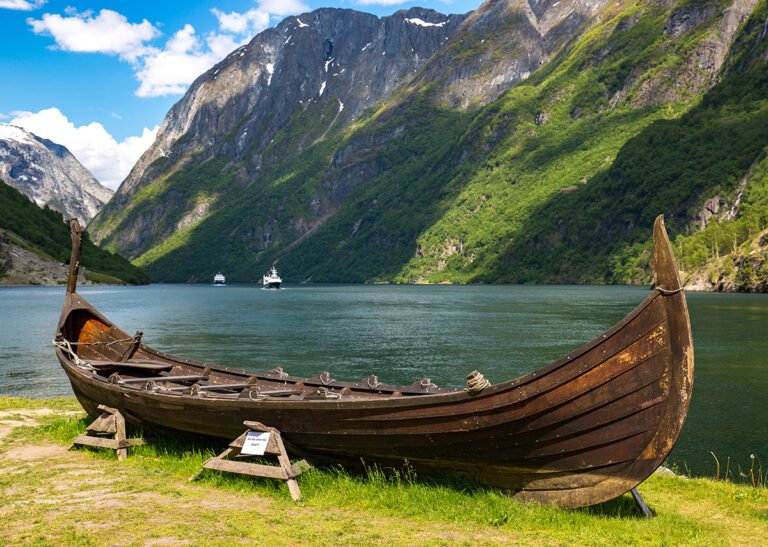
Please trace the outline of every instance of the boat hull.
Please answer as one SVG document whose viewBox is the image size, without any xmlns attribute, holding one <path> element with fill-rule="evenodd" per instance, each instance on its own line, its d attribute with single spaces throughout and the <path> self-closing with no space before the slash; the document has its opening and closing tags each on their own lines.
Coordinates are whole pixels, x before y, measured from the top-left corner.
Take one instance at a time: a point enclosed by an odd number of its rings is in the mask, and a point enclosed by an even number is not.
<svg viewBox="0 0 768 547">
<path fill-rule="evenodd" d="M 684 292 L 671 285 L 675 279 L 662 272 L 652 293 L 622 321 L 591 342 L 536 372 L 488 387 L 473 395 L 465 390 L 435 390 L 429 386 L 391 387 L 369 382 L 337 382 L 328 378 L 294 378 L 276 370 L 258 374 L 169 355 L 134 341 L 132 354 L 128 336 L 78 295 L 68 293 L 59 327 L 60 338 L 79 343 L 76 359 L 61 345 L 56 353 L 76 396 L 88 413 L 96 417 L 100 403 L 120 410 L 129 422 L 233 439 L 242 433 L 246 419 L 278 428 L 294 452 L 322 461 L 358 466 L 360 461 L 387 466 L 408 465 L 418 473 L 445 474 L 505 490 L 517 498 L 568 507 L 586 506 L 615 498 L 639 484 L 663 462 L 678 437 L 688 410 L 693 380 L 693 354 Z M 146 376 L 119 383 L 132 375 L 115 363 L 116 373 L 109 375 L 76 362 L 124 358 L 128 350 L 132 360 L 166 364 L 173 375 L 204 375 L 204 387 L 181 388 L 160 376 Z M 213 384 L 252 387 L 226 394 L 200 391 Z M 671 249 L 664 249 L 653 258 L 664 267 Z M 283 396 L 266 396 L 282 389 Z"/>
</svg>

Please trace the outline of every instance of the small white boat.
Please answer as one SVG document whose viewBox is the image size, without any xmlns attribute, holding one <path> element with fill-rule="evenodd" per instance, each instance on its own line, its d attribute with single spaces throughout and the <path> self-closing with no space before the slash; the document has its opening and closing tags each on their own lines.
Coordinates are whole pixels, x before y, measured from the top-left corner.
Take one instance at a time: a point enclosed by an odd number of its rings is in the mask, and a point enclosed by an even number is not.
<svg viewBox="0 0 768 547">
<path fill-rule="evenodd" d="M 226 279 L 224 275 L 220 273 L 217 273 L 214 277 L 213 286 L 226 286 Z"/>
<path fill-rule="evenodd" d="M 282 282 L 282 280 L 277 271 L 274 265 L 273 265 L 268 273 L 263 276 L 263 289 L 279 289 Z"/>
</svg>

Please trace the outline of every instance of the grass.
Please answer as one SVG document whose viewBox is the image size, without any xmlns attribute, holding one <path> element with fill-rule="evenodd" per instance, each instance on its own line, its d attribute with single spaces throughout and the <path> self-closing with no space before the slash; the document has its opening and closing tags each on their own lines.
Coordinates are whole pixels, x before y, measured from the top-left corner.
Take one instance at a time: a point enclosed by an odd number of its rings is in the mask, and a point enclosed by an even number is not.
<svg viewBox="0 0 768 547">
<path fill-rule="evenodd" d="M 768 542 L 768 489 L 706 479 L 654 476 L 638 488 L 657 517 L 650 520 L 642 518 L 628 495 L 591 508 L 568 510 L 518 502 L 497 491 L 446 482 L 429 481 L 409 472 L 389 473 L 370 467 L 364 475 L 353 475 L 339 469 L 312 469 L 298 477 L 304 500 L 294 505 L 281 482 L 206 471 L 193 484 L 188 481 L 206 459 L 223 449 L 222 442 L 186 435 L 151 432 L 153 445 L 131 449 L 127 460 L 119 463 L 111 451 L 65 450 L 72 440 L 89 422 L 73 399 L 36 400 L 0 398 L 0 433 L 10 421 L 24 422 L 0 439 L 0 518 L 3 523 L 0 545 L 100 545 L 104 544 L 223 545 L 260 542 L 277 545 L 316 544 L 397 544 L 442 545 L 507 544 L 545 545 L 572 544 L 594 545 L 699 544 L 758 544 Z"/>
<path fill-rule="evenodd" d="M 76 399 L 70 398 L 31 399 L 12 397 L 4 397 L 0 396 L 0 411 L 6 412 L 17 409 L 32 410 L 38 410 L 45 409 L 55 411 L 83 411 Z"/>
</svg>

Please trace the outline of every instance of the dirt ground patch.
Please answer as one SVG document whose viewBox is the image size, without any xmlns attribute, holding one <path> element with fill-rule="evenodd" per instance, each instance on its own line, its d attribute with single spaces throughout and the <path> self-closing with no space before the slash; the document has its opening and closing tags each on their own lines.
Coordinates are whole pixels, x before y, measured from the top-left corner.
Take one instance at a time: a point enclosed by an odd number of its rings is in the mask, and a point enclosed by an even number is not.
<svg viewBox="0 0 768 547">
<path fill-rule="evenodd" d="M 55 456 L 62 456 L 67 452 L 67 448 L 57 445 L 47 445 L 24 446 L 16 446 L 10 449 L 0 457 L 5 459 L 26 461 L 33 460 L 48 460 Z"/>
</svg>

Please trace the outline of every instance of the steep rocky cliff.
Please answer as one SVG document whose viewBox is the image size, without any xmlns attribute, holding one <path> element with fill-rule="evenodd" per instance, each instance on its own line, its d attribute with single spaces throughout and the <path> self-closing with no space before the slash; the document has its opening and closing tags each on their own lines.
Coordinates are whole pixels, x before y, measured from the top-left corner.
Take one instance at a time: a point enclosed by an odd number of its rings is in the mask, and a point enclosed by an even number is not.
<svg viewBox="0 0 768 547">
<path fill-rule="evenodd" d="M 411 86 L 437 86 L 440 99 L 447 106 L 465 108 L 487 104 L 516 83 L 527 78 L 561 49 L 565 43 L 576 38 L 593 16 L 599 12 L 607 2 L 606 0 L 489 0 L 469 14 L 458 30 L 414 81 Z"/>
<path fill-rule="evenodd" d="M 732 201 L 734 186 L 756 162 L 766 142 L 761 119 L 768 110 L 758 91 L 766 61 L 760 33 L 765 21 L 765 0 L 675 2 L 575 0 L 554 1 L 490 0 L 468 16 L 447 16 L 417 8 L 380 19 L 348 10 L 322 10 L 286 19 L 202 75 L 166 118 L 155 145 L 141 159 L 114 198 L 90 226 L 94 237 L 109 248 L 127 253 L 161 280 L 190 281 L 209 278 L 211 269 L 227 269 L 230 278 L 252 282 L 277 258 L 288 280 L 341 281 L 470 282 L 474 281 L 643 282 L 648 278 L 645 254 L 653 216 L 668 213 L 673 235 L 693 237 L 696 216 L 715 194 Z M 730 133 L 741 115 L 744 134 Z"/>
<path fill-rule="evenodd" d="M 93 176 L 69 151 L 66 147 L 36 136 L 18 127 L 0 123 L 0 179 L 27 195 L 40 206 L 47 206 L 62 213 L 66 217 L 77 217 L 86 223 L 90 221 L 110 198 L 112 194 L 111 190 L 101 185 Z"/>
<path fill-rule="evenodd" d="M 91 228 L 94 239 L 136 257 L 173 234 L 206 218 L 224 193 L 257 180 L 271 166 L 293 160 L 309 148 L 340 133 L 352 123 L 378 115 L 365 109 L 391 101 L 409 103 L 416 93 L 437 88 L 440 99 L 460 108 L 485 104 L 538 68 L 604 1 L 572 2 L 567 9 L 536 2 L 535 10 L 522 0 L 495 0 L 468 17 L 415 8 L 382 18 L 349 10 L 324 9 L 289 19 L 261 34 L 200 77 L 166 117 L 154 145 L 143 155 L 108 206 Z M 335 154 L 327 180 L 328 195 L 317 197 L 313 219 L 304 219 L 295 237 L 304 238 L 307 230 L 316 229 L 362 181 L 380 173 L 378 161 L 365 161 L 402 134 L 402 127 L 388 131 L 360 134 Z M 159 188 L 171 175 L 185 169 L 193 169 L 211 160 L 222 162 L 217 174 L 227 177 L 226 187 L 192 199 L 172 187 Z M 145 207 L 143 194 L 152 194 L 151 206 Z M 393 117 L 391 104 L 384 117 Z"/>
<path fill-rule="evenodd" d="M 91 231 L 97 241 L 104 240 L 134 257 L 168 236 L 181 224 L 182 228 L 205 217 L 215 198 L 204 198 L 193 203 L 180 204 L 174 199 L 164 200 L 163 222 L 158 222 L 158 210 L 137 211 L 134 195 L 177 171 L 216 159 L 233 168 L 231 185 L 248 184 L 257 178 L 267 165 L 289 160 L 328 135 L 339 133 L 375 103 L 385 101 L 417 72 L 454 31 L 464 16 L 448 16 L 429 10 L 414 8 L 382 18 L 352 10 L 322 9 L 296 17 L 289 17 L 275 27 L 264 31 L 197 79 L 182 100 L 173 107 L 164 120 L 154 144 L 139 160 Z M 283 139 L 280 146 L 274 146 L 275 137 L 292 128 L 292 139 Z"/>
</svg>

